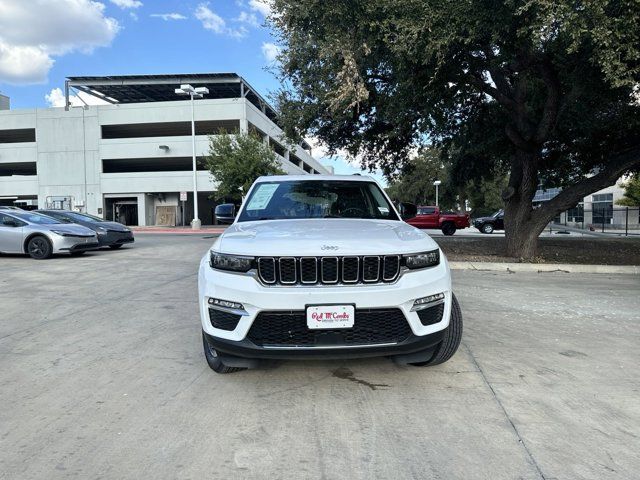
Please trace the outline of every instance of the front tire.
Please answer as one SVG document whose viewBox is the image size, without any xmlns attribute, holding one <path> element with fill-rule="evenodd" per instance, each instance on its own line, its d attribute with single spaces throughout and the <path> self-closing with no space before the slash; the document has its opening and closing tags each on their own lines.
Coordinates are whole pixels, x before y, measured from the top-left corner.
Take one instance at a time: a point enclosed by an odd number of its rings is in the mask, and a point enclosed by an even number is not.
<svg viewBox="0 0 640 480">
<path fill-rule="evenodd" d="M 432 358 L 426 362 L 410 363 L 414 366 L 434 366 L 448 361 L 456 352 L 461 342 L 463 327 L 463 321 L 460 307 L 456 297 L 452 293 L 452 303 L 451 316 L 449 325 L 445 330 L 444 336 L 442 341 L 438 346 Z"/>
<path fill-rule="evenodd" d="M 222 374 L 226 374 L 244 370 L 247 368 L 239 367 L 232 367 L 225 365 L 218 355 L 216 350 L 210 345 L 205 334 L 204 335 L 204 331 L 202 335 L 203 339 L 203 344 L 205 357 L 208 364 L 211 369 L 217 373 Z"/>
<path fill-rule="evenodd" d="M 442 232 L 445 236 L 449 236 L 453 235 L 456 231 L 456 227 L 455 224 L 451 223 L 444 223 L 441 228 Z"/>
<path fill-rule="evenodd" d="M 45 237 L 41 235 L 38 235 L 33 237 L 28 241 L 27 246 L 27 253 L 34 259 L 38 260 L 42 260 L 47 259 L 51 257 L 53 252 L 53 248 L 49 240 Z"/>
<path fill-rule="evenodd" d="M 481 228 L 481 232 L 485 234 L 492 234 L 494 230 L 493 226 L 490 224 L 483 224 Z"/>
</svg>

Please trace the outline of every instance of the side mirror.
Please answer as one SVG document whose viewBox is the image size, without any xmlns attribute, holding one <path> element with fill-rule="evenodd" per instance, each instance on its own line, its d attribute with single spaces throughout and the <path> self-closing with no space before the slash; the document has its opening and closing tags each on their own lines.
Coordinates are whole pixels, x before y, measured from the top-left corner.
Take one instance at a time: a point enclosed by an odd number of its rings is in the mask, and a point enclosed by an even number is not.
<svg viewBox="0 0 640 480">
<path fill-rule="evenodd" d="M 402 219 L 405 220 L 415 217 L 417 214 L 417 206 L 414 204 L 406 202 L 400 202 L 398 205 L 398 209 Z"/>
<path fill-rule="evenodd" d="M 221 204 L 216 206 L 214 211 L 215 219 L 217 224 L 230 224 L 234 221 L 237 214 L 236 208 L 235 204 L 228 203 L 226 204 Z"/>
</svg>

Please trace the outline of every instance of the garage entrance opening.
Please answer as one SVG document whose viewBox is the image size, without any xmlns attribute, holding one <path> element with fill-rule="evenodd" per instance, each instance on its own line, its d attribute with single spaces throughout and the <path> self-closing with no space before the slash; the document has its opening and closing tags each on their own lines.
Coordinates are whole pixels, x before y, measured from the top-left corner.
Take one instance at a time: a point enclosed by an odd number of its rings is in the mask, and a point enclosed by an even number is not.
<svg viewBox="0 0 640 480">
<path fill-rule="evenodd" d="M 37 196 L 0 196 L 0 206 L 12 206 L 24 209 L 25 210 L 34 210 L 38 208 L 38 203 Z"/>
<path fill-rule="evenodd" d="M 105 216 L 107 220 L 119 222 L 125 225 L 132 226 L 136 226 L 139 224 L 138 213 L 138 202 L 136 197 L 131 197 L 127 198 L 105 198 Z"/>
</svg>

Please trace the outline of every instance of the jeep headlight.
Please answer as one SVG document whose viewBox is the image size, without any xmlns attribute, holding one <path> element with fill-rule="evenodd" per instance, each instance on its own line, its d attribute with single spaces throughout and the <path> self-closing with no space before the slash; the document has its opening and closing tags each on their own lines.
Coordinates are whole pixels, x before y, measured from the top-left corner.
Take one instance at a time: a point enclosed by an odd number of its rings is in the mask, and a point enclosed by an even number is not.
<svg viewBox="0 0 640 480">
<path fill-rule="evenodd" d="M 211 251 L 210 254 L 210 266 L 215 269 L 227 271 L 246 272 L 252 268 L 254 263 L 254 257 L 223 254 Z"/>
<path fill-rule="evenodd" d="M 434 251 L 425 252 L 409 255 L 403 255 L 405 266 L 410 269 L 419 269 L 437 266 L 440 262 L 440 257 L 439 250 L 432 250 Z"/>
</svg>

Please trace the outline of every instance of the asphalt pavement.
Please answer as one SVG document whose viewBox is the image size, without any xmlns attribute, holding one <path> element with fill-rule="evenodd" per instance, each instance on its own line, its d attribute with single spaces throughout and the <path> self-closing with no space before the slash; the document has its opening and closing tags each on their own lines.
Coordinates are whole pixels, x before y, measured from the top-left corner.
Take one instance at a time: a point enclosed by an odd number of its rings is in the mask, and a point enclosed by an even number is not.
<svg viewBox="0 0 640 480">
<path fill-rule="evenodd" d="M 140 234 L 132 247 L 40 261 L 18 256 L 0 256 L 0 479 L 238 479 L 388 479 L 640 479 L 640 375 L 640 294 L 640 276 L 455 271 L 452 278 L 465 320 L 464 344 L 450 362 L 433 368 L 400 367 L 385 359 L 271 363 L 259 369 L 219 376 L 210 370 L 203 359 L 196 299 L 196 269 L 199 258 L 207 251 L 211 237 Z"/>
</svg>

